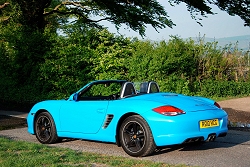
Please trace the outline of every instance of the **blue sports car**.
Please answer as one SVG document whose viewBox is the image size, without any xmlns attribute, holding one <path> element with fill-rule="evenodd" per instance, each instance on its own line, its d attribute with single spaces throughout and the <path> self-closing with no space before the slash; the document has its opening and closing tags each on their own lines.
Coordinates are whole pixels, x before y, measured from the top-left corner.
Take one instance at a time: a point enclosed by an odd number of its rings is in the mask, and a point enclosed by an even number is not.
<svg viewBox="0 0 250 167">
<path fill-rule="evenodd" d="M 51 100 L 40 102 L 34 105 L 27 117 L 28 128 L 28 132 L 35 135 L 39 142 L 44 143 L 54 143 L 64 138 L 70 138 L 92 140 L 106 142 L 112 142 L 123 148 L 126 153 L 132 156 L 146 156 L 153 153 L 157 147 L 193 142 L 208 141 L 213 141 L 217 137 L 222 137 L 226 136 L 228 130 L 227 126 L 228 116 L 226 112 L 220 108 L 219 104 L 209 99 L 202 97 L 194 97 L 171 93 L 164 93 L 159 91 L 159 85 L 155 82 L 143 82 L 139 85 L 123 80 L 104 80 L 90 82 L 67 99 L 59 100 Z"/>
</svg>

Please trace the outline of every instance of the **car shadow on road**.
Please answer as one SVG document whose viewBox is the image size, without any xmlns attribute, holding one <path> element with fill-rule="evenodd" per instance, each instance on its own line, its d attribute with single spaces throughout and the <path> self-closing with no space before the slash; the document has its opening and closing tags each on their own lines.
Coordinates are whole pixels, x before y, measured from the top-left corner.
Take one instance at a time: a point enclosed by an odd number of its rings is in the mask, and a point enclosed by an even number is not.
<svg viewBox="0 0 250 167">
<path fill-rule="evenodd" d="M 230 130 L 227 136 L 226 137 L 222 137 L 216 138 L 216 140 L 212 142 L 196 143 L 192 143 L 176 145 L 165 147 L 161 147 L 157 149 L 153 155 L 157 155 L 171 152 L 176 151 L 198 151 L 214 149 L 219 148 L 229 148 L 238 145 L 250 146 L 250 137 L 249 132 L 245 132 L 239 131 Z"/>
</svg>

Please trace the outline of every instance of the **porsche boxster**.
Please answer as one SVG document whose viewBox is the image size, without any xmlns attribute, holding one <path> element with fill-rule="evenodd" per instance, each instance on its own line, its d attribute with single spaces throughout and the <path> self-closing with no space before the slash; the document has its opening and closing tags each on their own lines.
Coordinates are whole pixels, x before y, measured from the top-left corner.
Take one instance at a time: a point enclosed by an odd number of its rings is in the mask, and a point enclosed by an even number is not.
<svg viewBox="0 0 250 167">
<path fill-rule="evenodd" d="M 49 100 L 40 102 L 34 105 L 27 117 L 28 129 L 29 133 L 35 135 L 38 141 L 45 144 L 54 143 L 60 141 L 64 138 L 70 138 L 115 143 L 123 148 L 126 153 L 132 156 L 146 156 L 153 153 L 157 147 L 187 143 L 192 142 L 213 141 L 218 137 L 222 137 L 226 136 L 228 130 L 227 126 L 228 116 L 226 112 L 220 107 L 218 103 L 208 98 L 182 95 L 182 94 L 160 92 L 157 82 L 145 82 L 135 85 L 134 83 L 123 80 L 102 80 L 90 82 L 67 99 L 59 100 Z"/>
</svg>

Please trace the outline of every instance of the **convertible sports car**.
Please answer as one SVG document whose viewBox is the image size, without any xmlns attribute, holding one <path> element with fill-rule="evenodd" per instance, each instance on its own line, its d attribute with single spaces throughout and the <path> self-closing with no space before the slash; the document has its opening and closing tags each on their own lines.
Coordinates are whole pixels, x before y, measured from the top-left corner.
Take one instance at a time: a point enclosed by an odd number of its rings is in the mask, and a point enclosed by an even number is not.
<svg viewBox="0 0 250 167">
<path fill-rule="evenodd" d="M 33 106 L 27 117 L 28 128 L 28 132 L 35 135 L 39 142 L 48 144 L 57 142 L 64 138 L 70 138 L 92 140 L 115 143 L 123 148 L 126 153 L 132 156 L 146 156 L 154 152 L 157 147 L 193 142 L 208 141 L 213 141 L 217 137 L 222 137 L 226 136 L 228 130 L 227 126 L 228 116 L 226 112 L 220 108 L 219 104 L 209 99 L 202 97 L 194 97 L 171 93 L 163 93 L 159 92 L 159 85 L 155 82 L 144 82 L 139 85 L 123 80 L 105 80 L 90 82 L 67 99 L 59 100 L 52 100 L 40 102 Z M 138 85 L 138 89 L 134 88 Z"/>
</svg>

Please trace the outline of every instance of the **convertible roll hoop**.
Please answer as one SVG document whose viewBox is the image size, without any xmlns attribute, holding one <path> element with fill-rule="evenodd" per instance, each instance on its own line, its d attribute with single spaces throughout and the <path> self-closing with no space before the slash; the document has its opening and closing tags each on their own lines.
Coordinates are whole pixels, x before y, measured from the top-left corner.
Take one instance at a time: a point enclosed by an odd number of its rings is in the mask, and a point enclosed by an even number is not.
<svg viewBox="0 0 250 167">
<path fill-rule="evenodd" d="M 138 94 L 153 93 L 161 92 L 160 91 L 159 87 L 157 83 L 153 81 L 148 81 L 150 82 L 144 82 L 140 83 L 140 90 L 136 90 L 135 85 L 134 87 L 134 83 L 130 82 L 125 82 L 122 87 L 120 98 L 124 98 L 130 96 Z"/>
</svg>

